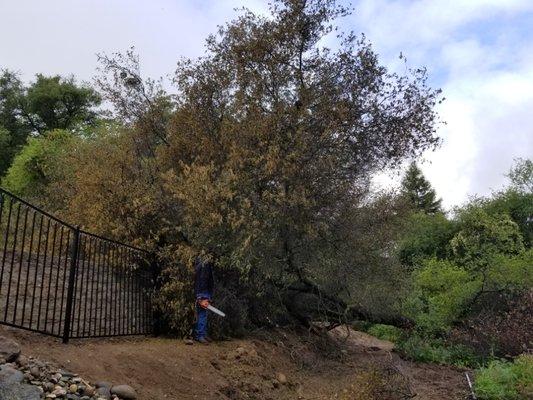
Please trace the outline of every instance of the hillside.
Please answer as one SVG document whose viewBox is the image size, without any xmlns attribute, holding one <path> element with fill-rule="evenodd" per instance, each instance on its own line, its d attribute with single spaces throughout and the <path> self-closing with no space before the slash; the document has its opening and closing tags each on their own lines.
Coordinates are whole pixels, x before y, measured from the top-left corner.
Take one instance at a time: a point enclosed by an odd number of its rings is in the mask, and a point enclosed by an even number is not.
<svg viewBox="0 0 533 400">
<path fill-rule="evenodd" d="M 66 346 L 51 338 L 2 327 L 0 334 L 11 337 L 20 343 L 23 353 L 47 361 L 74 372 L 92 382 L 100 381 L 125 382 L 134 387 L 142 400 L 233 399 L 322 399 L 405 399 L 415 395 L 414 399 L 465 399 L 467 394 L 463 373 L 453 368 L 414 363 L 403 360 L 392 350 L 392 343 L 379 340 L 360 332 L 338 329 L 326 337 L 301 332 L 297 334 L 284 331 L 258 332 L 245 339 L 220 342 L 209 346 L 189 345 L 179 339 L 143 337 L 73 341 Z"/>
</svg>

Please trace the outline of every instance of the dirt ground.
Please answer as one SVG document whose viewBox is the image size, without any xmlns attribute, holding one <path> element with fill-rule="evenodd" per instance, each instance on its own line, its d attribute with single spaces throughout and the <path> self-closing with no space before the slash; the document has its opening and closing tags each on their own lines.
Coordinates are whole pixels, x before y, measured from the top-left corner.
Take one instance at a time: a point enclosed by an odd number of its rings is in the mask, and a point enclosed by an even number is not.
<svg viewBox="0 0 533 400">
<path fill-rule="evenodd" d="M 103 380 L 117 384 L 125 383 L 135 388 L 141 400 L 187 400 L 252 399 L 357 400 L 414 398 L 420 400 L 467 399 L 464 372 L 452 368 L 414 363 L 403 360 L 392 350 L 392 344 L 359 332 L 338 328 L 326 337 L 314 335 L 304 331 L 297 334 L 281 331 L 257 332 L 246 339 L 220 342 L 210 345 L 187 345 L 180 339 L 146 337 L 76 340 L 64 346 L 59 340 L 7 327 L 0 327 L 0 335 L 12 337 L 21 344 L 23 353 L 53 362 L 93 382 Z"/>
</svg>

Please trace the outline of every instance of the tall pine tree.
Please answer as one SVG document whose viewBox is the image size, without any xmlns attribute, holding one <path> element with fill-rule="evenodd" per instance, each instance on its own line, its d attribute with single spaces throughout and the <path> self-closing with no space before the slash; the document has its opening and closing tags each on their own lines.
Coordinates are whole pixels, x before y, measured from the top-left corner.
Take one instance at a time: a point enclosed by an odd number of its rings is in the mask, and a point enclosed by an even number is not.
<svg viewBox="0 0 533 400">
<path fill-rule="evenodd" d="M 441 211 L 441 199 L 438 199 L 435 192 L 430 183 L 424 176 L 422 172 L 415 162 L 412 162 L 407 170 L 402 182 L 402 192 L 416 210 L 422 211 L 428 214 L 433 214 Z"/>
</svg>

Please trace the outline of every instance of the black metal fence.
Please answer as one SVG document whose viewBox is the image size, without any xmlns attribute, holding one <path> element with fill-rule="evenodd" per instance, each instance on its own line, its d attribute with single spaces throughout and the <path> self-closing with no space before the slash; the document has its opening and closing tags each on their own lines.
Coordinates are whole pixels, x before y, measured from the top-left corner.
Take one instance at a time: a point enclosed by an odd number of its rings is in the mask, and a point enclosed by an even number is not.
<svg viewBox="0 0 533 400">
<path fill-rule="evenodd" d="M 0 188 L 0 324 L 12 326 L 62 338 L 65 343 L 70 338 L 80 338 L 148 334 L 152 332 L 153 325 L 152 300 L 154 284 L 151 265 L 151 254 L 141 249 L 86 232 L 64 222 Z"/>
</svg>

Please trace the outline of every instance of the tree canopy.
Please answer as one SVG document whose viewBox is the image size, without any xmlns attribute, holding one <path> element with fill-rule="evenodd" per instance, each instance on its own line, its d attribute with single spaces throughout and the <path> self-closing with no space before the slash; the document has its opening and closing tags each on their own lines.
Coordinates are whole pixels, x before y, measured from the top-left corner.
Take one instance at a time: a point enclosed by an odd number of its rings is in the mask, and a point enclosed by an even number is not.
<svg viewBox="0 0 533 400">
<path fill-rule="evenodd" d="M 40 74 L 36 75 L 36 80 L 25 86 L 16 73 L 3 69 L 0 74 L 0 141 L 2 145 L 0 149 L 0 177 L 4 175 L 11 164 L 14 157 L 26 143 L 27 138 L 31 135 L 37 136 L 42 135 L 49 131 L 60 129 L 73 132 L 82 130 L 88 125 L 92 125 L 97 121 L 98 113 L 96 107 L 100 104 L 101 100 L 97 92 L 89 86 L 84 84 L 78 84 L 73 77 L 65 78 L 58 76 L 47 76 Z"/>
<path fill-rule="evenodd" d="M 422 211 L 429 214 L 433 214 L 441 211 L 441 199 L 438 199 L 435 191 L 428 180 L 424 176 L 422 172 L 415 162 L 413 161 L 409 166 L 402 181 L 402 191 L 409 201 L 415 210 Z"/>
</svg>

